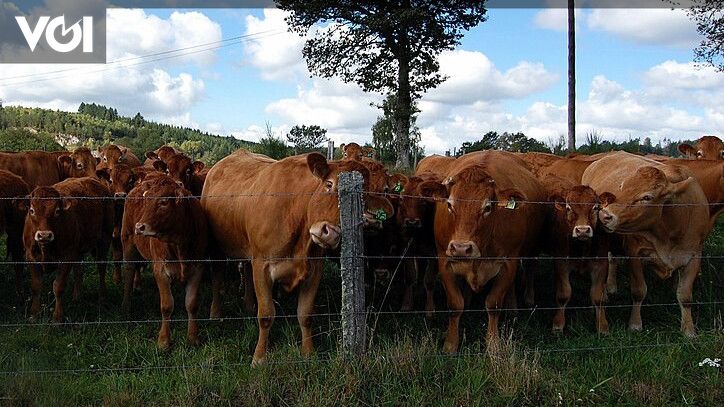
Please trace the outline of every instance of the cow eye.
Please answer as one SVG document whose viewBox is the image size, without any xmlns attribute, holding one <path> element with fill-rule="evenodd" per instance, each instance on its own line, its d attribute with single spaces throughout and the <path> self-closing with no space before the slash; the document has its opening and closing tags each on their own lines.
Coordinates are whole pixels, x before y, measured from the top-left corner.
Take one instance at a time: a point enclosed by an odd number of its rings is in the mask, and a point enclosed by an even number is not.
<svg viewBox="0 0 724 407">
<path fill-rule="evenodd" d="M 696 155 L 697 157 L 701 157 L 703 156 L 703 152 L 700 150 L 701 151 L 697 151 Z"/>
<path fill-rule="evenodd" d="M 641 201 L 649 202 L 653 200 L 653 196 L 649 194 L 648 194 L 641 197 Z"/>
<path fill-rule="evenodd" d="M 490 214 L 492 210 L 492 204 L 491 202 L 486 200 L 482 208 L 484 216 L 486 216 Z"/>
<path fill-rule="evenodd" d="M 104 162 L 107 162 L 108 161 L 106 156 L 104 156 L 103 159 Z"/>
<path fill-rule="evenodd" d="M 332 181 L 328 180 L 325 181 L 325 186 L 329 192 L 330 191 L 333 189 L 334 186 L 334 183 Z"/>
<path fill-rule="evenodd" d="M 346 157 L 348 156 L 346 152 L 344 152 L 343 155 L 343 157 L 347 158 Z"/>
<path fill-rule="evenodd" d="M 54 216 L 58 217 L 60 214 L 60 208 L 56 208 L 54 214 Z"/>
<path fill-rule="evenodd" d="M 452 213 L 453 211 L 453 206 L 450 200 L 448 200 L 446 201 L 447 205 L 448 212 Z"/>
<path fill-rule="evenodd" d="M 570 204 L 566 204 L 566 209 L 568 212 L 572 212 L 572 208 L 571 208 Z"/>
<path fill-rule="evenodd" d="M 82 170 L 84 167 L 85 166 L 81 163 L 78 163 L 77 162 L 76 167 L 78 170 Z"/>
<path fill-rule="evenodd" d="M 30 207 L 29 209 L 29 213 L 32 217 L 33 216 L 35 215 L 35 211 L 33 207 Z"/>
<path fill-rule="evenodd" d="M 595 211 L 600 211 L 601 207 L 600 208 L 600 204 L 597 204 L 593 206 L 592 210 Z"/>
<path fill-rule="evenodd" d="M 160 199 L 159 202 L 160 205 L 165 206 L 169 204 L 169 200 L 165 198 L 164 199 Z"/>
</svg>

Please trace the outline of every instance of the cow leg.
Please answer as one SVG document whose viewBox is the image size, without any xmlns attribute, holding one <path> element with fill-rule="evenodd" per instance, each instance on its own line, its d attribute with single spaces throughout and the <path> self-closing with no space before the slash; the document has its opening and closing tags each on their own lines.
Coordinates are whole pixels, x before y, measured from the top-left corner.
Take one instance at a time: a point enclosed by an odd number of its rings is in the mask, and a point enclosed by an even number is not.
<svg viewBox="0 0 724 407">
<path fill-rule="evenodd" d="M 133 274 L 132 286 L 133 290 L 137 291 L 141 291 L 142 287 L 142 284 L 141 267 L 135 267 L 135 270 Z"/>
<path fill-rule="evenodd" d="M 607 299 L 606 288 L 608 265 L 606 260 L 593 260 L 591 263 L 591 280 L 590 297 L 595 309 L 596 319 L 596 329 L 599 334 L 608 334 L 609 330 L 608 322 L 605 313 L 605 309 L 604 305 Z"/>
<path fill-rule="evenodd" d="M 273 282 L 269 274 L 264 260 L 255 258 L 252 262 L 253 281 L 257 299 L 257 315 L 259 330 L 258 340 L 253 357 L 252 366 L 264 363 L 266 356 L 268 344 L 268 335 L 274 319 L 275 313 L 275 309 L 273 301 L 273 292 L 272 294 Z"/>
<path fill-rule="evenodd" d="M 253 272 L 252 267 L 248 263 L 244 262 L 240 262 L 239 266 L 244 287 L 244 308 L 247 313 L 252 314 L 256 312 L 256 299 L 254 289 L 254 283 Z"/>
<path fill-rule="evenodd" d="M 501 310 L 499 310 L 503 305 L 505 297 L 509 290 L 514 289 L 515 276 L 517 271 L 518 261 L 516 260 L 506 261 L 503 267 L 506 268 L 496 276 L 492 286 L 486 298 L 486 306 L 489 322 L 487 332 L 487 339 L 488 347 L 497 347 L 499 340 L 499 330 L 498 328 Z"/>
<path fill-rule="evenodd" d="M 310 356 L 314 349 L 311 326 L 311 315 L 314 310 L 314 304 L 319 284 L 321 280 L 323 263 L 320 261 L 309 261 L 310 273 L 307 279 L 301 285 L 298 299 L 297 316 L 301 331 L 302 337 L 301 352 L 304 357 Z"/>
<path fill-rule="evenodd" d="M 553 322 L 553 332 L 562 332 L 565 326 L 565 308 L 570 299 L 572 291 L 570 283 L 570 269 L 568 261 L 564 260 L 555 260 L 554 264 L 555 270 L 556 302 L 558 307 L 554 315 Z"/>
<path fill-rule="evenodd" d="M 400 310 L 404 312 L 412 311 L 414 307 L 414 294 L 416 290 L 418 277 L 418 265 L 416 259 L 409 259 L 404 261 L 404 274 L 403 278 L 404 290 L 403 299 Z"/>
<path fill-rule="evenodd" d="M 202 343 L 199 338 L 199 330 L 197 318 L 198 306 L 198 293 L 200 284 L 203 274 L 203 267 L 193 267 L 187 275 L 185 304 L 187 312 L 188 322 L 187 338 L 189 343 L 194 346 L 198 346 Z"/>
<path fill-rule="evenodd" d="M 159 292 L 162 321 L 158 336 L 157 345 L 160 350 L 168 350 L 171 344 L 170 321 L 174 308 L 174 301 L 171 289 L 171 283 L 170 278 L 166 275 L 165 270 L 166 265 L 161 262 L 155 262 L 153 265 L 154 275 Z"/>
<path fill-rule="evenodd" d="M 452 354 L 458 352 L 459 340 L 459 321 L 464 308 L 465 303 L 464 298 L 456 277 L 453 273 L 446 269 L 446 261 L 442 255 L 438 259 L 440 276 L 446 295 L 448 307 L 450 311 L 446 339 L 443 348 L 444 353 Z"/>
<path fill-rule="evenodd" d="M 617 260 L 613 258 L 612 252 L 608 252 L 608 273 L 606 283 L 606 290 L 608 294 L 615 294 L 617 291 Z"/>
<path fill-rule="evenodd" d="M 7 242 L 7 249 L 13 261 L 18 263 L 14 264 L 15 278 L 15 283 L 16 297 L 18 304 L 23 304 L 23 294 L 24 264 L 22 263 L 24 259 L 24 249 L 22 239 L 22 225 L 20 228 L 21 233 L 18 237 L 15 232 L 8 231 Z"/>
<path fill-rule="evenodd" d="M 111 245 L 112 253 L 112 258 L 114 262 L 112 280 L 116 284 L 120 284 L 122 279 L 122 271 L 121 263 L 123 258 L 123 254 L 122 243 L 120 239 L 120 224 L 114 228 L 113 237 Z"/>
<path fill-rule="evenodd" d="M 630 279 L 631 291 L 633 303 L 629 323 L 629 330 L 642 331 L 641 305 L 647 293 L 647 287 L 643 272 L 643 265 L 640 259 L 629 259 L 628 266 L 630 270 Z"/>
<path fill-rule="evenodd" d="M 522 260 L 523 271 L 524 297 L 524 302 L 527 307 L 533 307 L 535 303 L 535 289 L 534 285 L 535 271 L 535 263 L 530 260 Z M 517 304 L 514 305 L 517 307 Z"/>
<path fill-rule="evenodd" d="M 436 277 L 436 271 L 434 266 L 434 262 L 430 260 L 426 260 L 426 265 L 424 277 L 424 284 L 426 297 L 425 302 L 426 316 L 428 319 L 434 317 L 435 307 L 433 294 L 433 290 Z"/>
<path fill-rule="evenodd" d="M 71 265 L 62 262 L 58 267 L 56 273 L 57 274 L 53 284 L 53 290 L 55 298 L 55 306 L 53 314 L 53 318 L 55 322 L 61 322 L 63 317 L 63 294 L 68 276 L 71 270 Z M 78 276 L 76 273 L 76 281 L 78 280 Z"/>
<path fill-rule="evenodd" d="M 84 271 L 83 270 L 82 264 L 75 264 L 70 267 L 74 272 L 73 300 L 73 301 L 77 301 L 80 299 L 80 295 L 82 290 L 82 284 Z M 70 268 L 69 271 L 70 273 Z"/>
<path fill-rule="evenodd" d="M 221 293 L 223 288 L 224 278 L 224 273 L 226 265 L 225 263 L 217 263 L 211 265 L 212 276 L 211 274 L 212 282 L 212 302 L 210 312 L 210 319 L 216 319 L 221 318 Z"/>
<path fill-rule="evenodd" d="M 104 251 L 102 246 L 96 249 L 95 258 L 97 265 L 97 270 L 99 278 L 99 304 L 106 295 L 107 289 L 106 282 L 106 275 L 107 265 L 106 261 L 107 257 L 107 246 Z"/>
<path fill-rule="evenodd" d="M 700 271 L 701 262 L 701 258 L 692 258 L 690 261 L 679 274 L 679 281 L 677 289 L 677 299 L 679 303 L 681 311 L 681 331 L 688 337 L 696 337 L 696 332 L 691 312 L 692 293 L 695 280 Z"/>
<path fill-rule="evenodd" d="M 38 265 L 34 264 L 30 264 L 29 268 L 31 276 L 31 307 L 30 311 L 32 316 L 36 317 L 40 312 L 40 294 L 42 290 L 43 279 L 42 278 L 42 269 Z"/>
</svg>

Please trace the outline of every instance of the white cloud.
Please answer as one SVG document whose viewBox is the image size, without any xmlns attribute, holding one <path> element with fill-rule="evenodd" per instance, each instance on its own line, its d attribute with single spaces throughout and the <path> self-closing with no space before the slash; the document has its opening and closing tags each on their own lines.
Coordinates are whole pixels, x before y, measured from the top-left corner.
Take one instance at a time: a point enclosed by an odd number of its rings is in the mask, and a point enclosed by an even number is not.
<svg viewBox="0 0 724 407">
<path fill-rule="evenodd" d="M 690 48 L 698 42 L 698 36 L 695 25 L 689 18 L 684 9 L 665 9 L 661 8 L 639 9 L 616 9 L 609 8 L 592 10 L 588 15 L 587 22 L 589 29 L 608 32 L 628 41 L 645 44 L 664 45 Z"/>
<path fill-rule="evenodd" d="M 672 60 L 668 60 L 649 69 L 644 76 L 644 81 L 651 86 L 662 86 L 679 89 L 692 90 L 724 88 L 724 76 L 713 67 L 707 66 L 700 66 L 693 62 L 681 63 Z"/>
<path fill-rule="evenodd" d="M 539 28 L 557 31 L 566 32 L 568 29 L 568 10 L 565 8 L 547 8 L 540 11 L 534 16 L 534 24 Z M 575 9 L 576 27 L 579 27 L 579 22 L 583 15 L 581 9 Z"/>
<path fill-rule="evenodd" d="M 264 15 L 263 19 L 250 15 L 246 17 L 246 35 L 256 35 L 245 43 L 245 50 L 251 64 L 260 70 L 263 78 L 267 80 L 286 80 L 290 81 L 303 78 L 308 76 L 305 63 L 302 57 L 302 51 L 305 39 L 296 34 L 287 31 L 288 26 L 284 20 L 288 13 L 277 9 L 264 9 Z"/>
</svg>

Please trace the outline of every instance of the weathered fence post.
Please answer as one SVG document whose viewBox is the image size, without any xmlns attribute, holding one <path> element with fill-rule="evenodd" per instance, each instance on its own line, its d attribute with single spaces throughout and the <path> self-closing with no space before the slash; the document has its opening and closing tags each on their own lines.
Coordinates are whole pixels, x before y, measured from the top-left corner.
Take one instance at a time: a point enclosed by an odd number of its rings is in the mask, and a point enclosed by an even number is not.
<svg viewBox="0 0 724 407">
<path fill-rule="evenodd" d="M 334 145 L 334 141 L 330 139 L 329 141 L 328 139 L 327 152 L 327 160 L 334 160 L 334 149 L 335 149 Z"/>
<path fill-rule="evenodd" d="M 358 172 L 344 172 L 339 175 L 339 191 L 341 235 L 341 272 L 342 288 L 341 311 L 342 333 L 342 350 L 345 355 L 360 355 L 365 352 L 366 336 L 366 329 L 364 283 L 363 234 L 363 203 L 362 199 L 363 183 L 363 176 Z"/>
</svg>

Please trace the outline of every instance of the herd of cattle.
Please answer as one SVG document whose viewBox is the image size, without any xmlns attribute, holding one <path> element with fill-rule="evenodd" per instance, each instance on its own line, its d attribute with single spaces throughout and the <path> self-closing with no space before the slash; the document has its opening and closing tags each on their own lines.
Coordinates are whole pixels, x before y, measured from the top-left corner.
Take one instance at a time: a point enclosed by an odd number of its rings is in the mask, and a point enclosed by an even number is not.
<svg viewBox="0 0 724 407">
<path fill-rule="evenodd" d="M 368 272 L 382 273 L 402 264 L 402 310 L 412 310 L 418 287 L 424 287 L 426 311 L 434 311 L 432 289 L 438 278 L 444 288 L 450 315 L 444 351 L 457 352 L 459 321 L 469 296 L 486 288 L 487 341 L 497 341 L 500 310 L 516 304 L 514 283 L 521 262 L 525 304 L 534 304 L 535 257 L 545 253 L 554 259 L 558 310 L 553 318 L 553 330 L 564 329 L 564 309 L 571 296 L 570 273 L 575 270 L 591 273 L 590 297 L 596 311 L 596 331 L 608 332 L 604 305 L 607 293 L 615 290 L 615 262 L 609 261 L 611 254 L 628 257 L 633 303 L 629 328 L 642 329 L 640 309 L 647 289 L 643 274 L 643 264 L 650 264 L 661 279 L 680 271 L 676 294 L 681 310 L 681 330 L 691 337 L 695 332 L 691 309 L 693 283 L 700 270 L 703 244 L 724 206 L 724 146 L 719 138 L 706 135 L 695 145 L 680 145 L 684 159 L 617 152 L 563 157 L 540 153 L 474 152 L 456 158 L 433 155 L 422 160 L 413 176 L 391 173 L 356 143 L 342 145 L 343 159 L 330 161 L 316 152 L 277 160 L 240 149 L 209 168 L 166 145 L 146 154 L 144 164 L 129 149 L 111 144 L 96 154 L 83 147 L 71 152 L 0 152 L 0 228 L 7 233 L 8 254 L 15 262 L 17 298 L 23 298 L 24 264 L 31 274 L 31 314 L 39 315 L 43 272 L 55 271 L 53 320 L 63 319 L 63 294 L 69 273 L 75 271 L 73 298 L 80 296 L 83 257 L 90 254 L 96 259 L 102 298 L 107 264 L 113 264 L 113 282 L 123 285 L 123 307 L 129 307 L 134 287 L 139 287 L 141 266 L 150 262 L 159 292 L 162 318 L 158 347 L 170 347 L 170 320 L 174 306 L 171 283 L 185 284 L 189 343 L 198 344 L 198 292 L 204 273 L 211 274 L 212 288 L 211 318 L 220 317 L 225 268 L 208 259 L 244 259 L 245 301 L 250 308 L 256 303 L 259 330 L 253 363 L 264 362 L 275 309 L 272 290 L 275 283 L 287 291 L 298 290 L 297 315 L 302 334 L 301 351 L 305 356 L 313 352 L 311 318 L 326 256 L 334 258 L 341 240 L 337 186 L 339 173 L 357 170 L 364 177 L 364 212 L 365 250 Z M 113 262 L 106 261 L 110 246 Z"/>
</svg>

